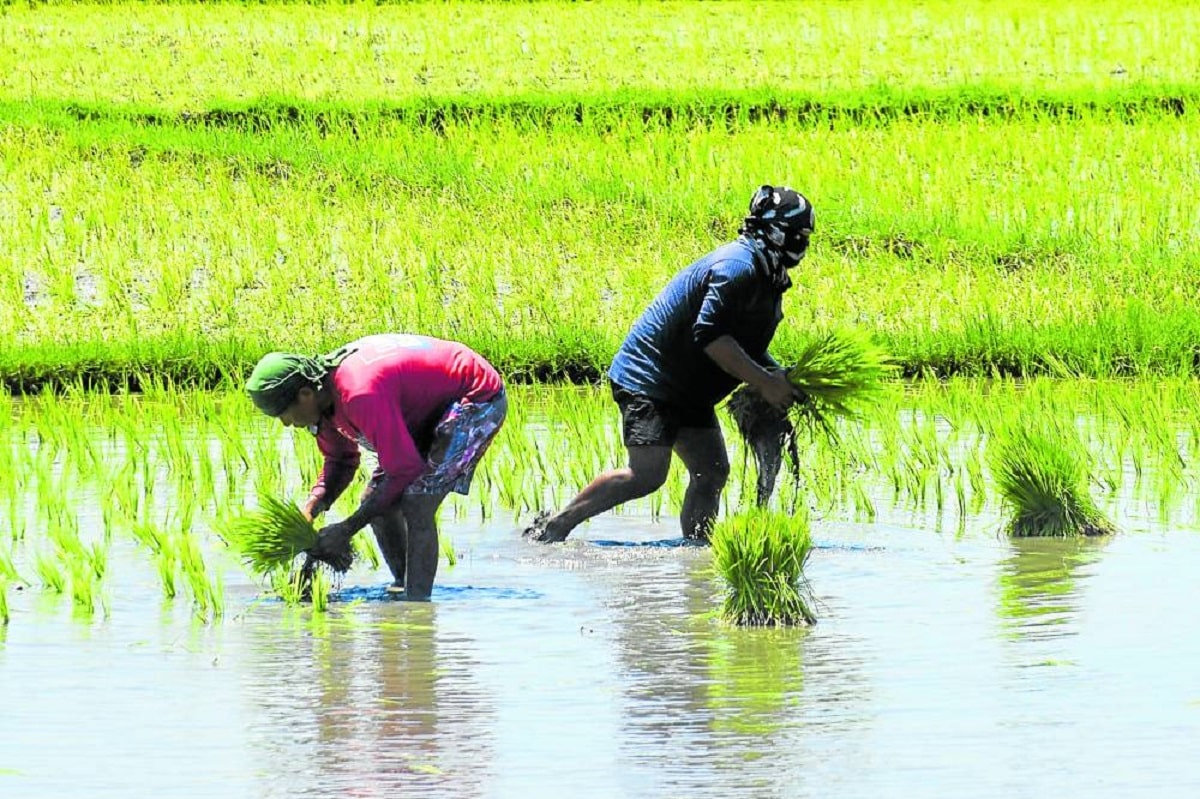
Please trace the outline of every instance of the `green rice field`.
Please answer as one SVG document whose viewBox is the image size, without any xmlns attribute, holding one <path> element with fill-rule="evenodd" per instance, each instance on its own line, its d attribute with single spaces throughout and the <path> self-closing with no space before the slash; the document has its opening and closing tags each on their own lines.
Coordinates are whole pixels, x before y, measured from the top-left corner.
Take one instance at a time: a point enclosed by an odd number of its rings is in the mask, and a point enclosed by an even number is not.
<svg viewBox="0 0 1200 799">
<path fill-rule="evenodd" d="M 461 339 L 486 355 L 514 379 L 596 379 L 644 302 L 672 272 L 733 235 L 752 189 L 760 182 L 790 182 L 812 197 L 820 218 L 815 250 L 797 276 L 777 348 L 783 358 L 830 324 L 862 326 L 896 354 L 907 375 L 1183 375 L 1195 372 L 1197 211 L 1188 190 L 1200 170 L 1193 8 L 1095 3 L 1067 12 L 1035 5 L 810 3 L 799 19 L 790 5 L 586 4 L 367 5 L 137 5 L 122 11 L 71 4 L 7 9 L 0 19 L 0 308 L 0 380 L 17 392 L 67 384 L 137 386 L 147 374 L 207 388 L 238 377 L 262 353 L 275 347 L 326 348 L 367 332 L 402 328 Z"/>
<path fill-rule="evenodd" d="M 103 612 L 106 552 L 117 542 L 135 543 L 158 570 L 164 599 L 185 601 L 202 619 L 221 614 L 221 585 L 208 563 L 237 564 L 243 553 L 230 546 L 227 530 L 258 496 L 302 498 L 320 470 L 320 455 L 310 439 L 262 416 L 239 394 L 165 390 L 134 397 L 47 396 L 7 401 L 8 435 L 0 447 L 0 469 L 11 476 L 0 499 L 8 532 L 0 546 L 0 572 L 11 581 L 73 595 L 86 614 Z M 1005 462 L 989 460 L 990 449 L 1027 445 L 1019 425 L 1042 427 L 1071 419 L 1072 435 L 1094 463 L 1083 472 L 1090 496 L 1114 513 L 1149 515 L 1160 525 L 1192 527 L 1200 515 L 1200 473 L 1194 463 L 1200 450 L 1200 387 L 1191 380 L 1104 382 L 1043 379 L 1032 381 L 925 381 L 889 391 L 858 419 L 837 421 L 835 437 L 802 430 L 798 438 L 799 463 L 784 469 L 770 506 L 789 515 L 808 509 L 820 519 L 864 523 L 908 517 L 951 537 L 989 529 L 998 535 L 1006 494 L 994 486 Z M 516 387 L 512 415 L 480 468 L 471 496 L 452 495 L 444 513 L 450 520 L 474 515 L 513 526 L 544 509 L 560 506 L 592 476 L 622 459 L 618 421 L 603 391 Z M 756 474 L 753 459 L 723 413 L 734 470 L 723 499 L 727 515 L 752 503 Z M 654 522 L 678 515 L 688 477 L 677 463 L 664 489 L 630 507 Z M 348 516 L 365 484 L 365 471 L 332 511 Z M 365 535 L 357 539 L 363 564 L 378 569 L 379 557 Z M 81 523 L 84 508 L 101 514 L 99 530 Z M 456 541 L 444 544 L 453 565 Z"/>
<path fill-rule="evenodd" d="M 0 796 L 324 796 L 823 797 L 1060 795 L 1190 797 L 1200 791 L 1195 572 L 1200 558 L 1200 40 L 1200 5 L 1186 3 L 815 0 L 808 2 L 46 2 L 0 2 L 0 637 Z M 852 331 L 895 362 L 881 390 L 821 431 L 802 428 L 767 508 L 756 511 L 755 459 L 720 408 L 733 473 L 722 496 L 720 544 L 695 547 L 677 536 L 687 474 L 676 462 L 662 490 L 591 520 L 560 545 L 523 541 L 522 528 L 625 459 L 619 422 L 602 377 L 630 325 L 673 273 L 735 236 L 751 194 L 762 183 L 789 184 L 813 200 L 818 226 L 789 293 L 771 354 L 786 365 L 838 331 Z M 465 496 L 452 495 L 440 513 L 441 557 L 432 604 L 388 602 L 389 576 L 369 533 L 355 537 L 355 565 L 342 577 L 318 570 L 310 587 L 232 540 L 267 498 L 302 501 L 322 464 L 311 437 L 260 415 L 241 390 L 250 368 L 268 350 L 316 353 L 376 332 L 411 332 L 461 340 L 494 362 L 507 382 L 511 412 Z M 345 519 L 366 482 L 362 473 L 329 515 Z"/>
</svg>

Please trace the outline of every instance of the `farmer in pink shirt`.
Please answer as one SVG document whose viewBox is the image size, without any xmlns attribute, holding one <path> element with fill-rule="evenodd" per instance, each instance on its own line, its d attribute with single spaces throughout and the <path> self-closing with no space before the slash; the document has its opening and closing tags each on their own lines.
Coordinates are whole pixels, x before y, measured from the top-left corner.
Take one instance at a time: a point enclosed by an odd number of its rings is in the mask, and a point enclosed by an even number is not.
<svg viewBox="0 0 1200 799">
<path fill-rule="evenodd" d="M 364 337 L 322 358 L 275 352 L 262 358 L 247 381 L 247 390 L 258 409 L 291 427 L 304 427 L 315 435 L 325 466 L 302 509 L 310 519 L 328 510 L 349 485 L 360 463 L 360 446 L 375 453 L 378 464 L 357 509 L 344 520 L 323 527 L 310 554 L 343 572 L 350 568 L 350 538 L 369 523 L 395 581 L 387 590 L 407 600 L 428 601 L 438 565 L 437 509 L 450 491 L 467 494 L 476 465 L 506 418 L 507 403 L 501 376 L 484 358 L 460 343 L 417 335 L 387 334 Z"/>
</svg>

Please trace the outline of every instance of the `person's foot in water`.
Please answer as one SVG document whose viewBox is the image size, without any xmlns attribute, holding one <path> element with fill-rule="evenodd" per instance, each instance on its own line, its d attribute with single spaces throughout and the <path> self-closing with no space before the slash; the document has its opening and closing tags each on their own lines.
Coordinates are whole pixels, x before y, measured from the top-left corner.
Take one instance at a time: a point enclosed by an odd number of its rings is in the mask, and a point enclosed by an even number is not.
<svg viewBox="0 0 1200 799">
<path fill-rule="evenodd" d="M 552 517 L 548 511 L 543 511 L 538 513 L 529 525 L 524 529 L 522 536 L 529 540 L 542 543 L 554 543 L 564 541 L 567 536 L 554 529 L 550 523 Z"/>
</svg>

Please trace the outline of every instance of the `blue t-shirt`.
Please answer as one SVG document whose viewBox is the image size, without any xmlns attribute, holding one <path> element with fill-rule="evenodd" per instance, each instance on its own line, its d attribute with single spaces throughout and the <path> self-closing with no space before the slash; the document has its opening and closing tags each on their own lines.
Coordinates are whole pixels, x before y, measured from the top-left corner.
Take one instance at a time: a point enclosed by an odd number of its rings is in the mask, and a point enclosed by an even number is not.
<svg viewBox="0 0 1200 799">
<path fill-rule="evenodd" d="M 711 252 L 676 274 L 637 320 L 616 355 L 607 375 L 615 384 L 630 391 L 675 404 L 693 407 L 712 407 L 727 395 L 740 383 L 704 353 L 704 347 L 724 335 L 731 335 L 749 356 L 765 366 L 775 365 L 766 351 L 783 316 L 781 299 L 786 287 L 777 290 L 755 266 L 756 244 L 743 237 Z"/>
</svg>

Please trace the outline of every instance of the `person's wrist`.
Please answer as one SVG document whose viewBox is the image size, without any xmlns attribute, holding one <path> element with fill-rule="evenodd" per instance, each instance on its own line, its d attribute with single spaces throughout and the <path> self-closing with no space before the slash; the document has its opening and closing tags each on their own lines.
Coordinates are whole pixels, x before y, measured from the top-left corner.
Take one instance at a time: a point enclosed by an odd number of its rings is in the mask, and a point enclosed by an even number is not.
<svg viewBox="0 0 1200 799">
<path fill-rule="evenodd" d="M 771 371 L 760 366 L 757 366 L 753 382 L 750 384 L 761 393 L 768 391 L 773 381 L 773 375 Z"/>
</svg>

